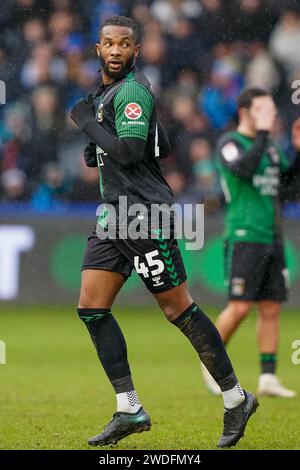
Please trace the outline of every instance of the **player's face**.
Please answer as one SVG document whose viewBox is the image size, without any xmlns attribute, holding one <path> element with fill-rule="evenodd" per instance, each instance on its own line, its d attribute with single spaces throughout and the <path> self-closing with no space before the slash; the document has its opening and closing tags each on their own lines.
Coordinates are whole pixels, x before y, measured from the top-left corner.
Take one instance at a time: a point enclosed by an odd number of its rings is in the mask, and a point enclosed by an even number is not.
<svg viewBox="0 0 300 470">
<path fill-rule="evenodd" d="M 240 117 L 244 124 L 248 127 L 250 131 L 255 132 L 256 126 L 256 116 L 260 113 L 263 108 L 267 106 L 276 108 L 274 101 L 271 96 L 259 96 L 261 97 L 256 97 L 252 99 L 251 105 L 249 109 L 244 108 L 241 112 Z"/>
<path fill-rule="evenodd" d="M 276 108 L 275 103 L 272 97 L 270 96 L 261 96 L 253 98 L 252 103 L 249 109 L 250 114 L 251 116 L 255 116 L 263 109 L 261 108 L 267 107 L 272 108 L 270 107 Z"/>
<path fill-rule="evenodd" d="M 131 69 L 135 62 L 139 49 L 139 45 L 136 44 L 132 34 L 132 29 L 128 27 L 107 25 L 102 28 L 100 39 L 100 43 L 96 45 L 97 54 L 100 58 L 103 72 L 109 78 L 113 80 L 117 80 L 126 74 Z"/>
</svg>

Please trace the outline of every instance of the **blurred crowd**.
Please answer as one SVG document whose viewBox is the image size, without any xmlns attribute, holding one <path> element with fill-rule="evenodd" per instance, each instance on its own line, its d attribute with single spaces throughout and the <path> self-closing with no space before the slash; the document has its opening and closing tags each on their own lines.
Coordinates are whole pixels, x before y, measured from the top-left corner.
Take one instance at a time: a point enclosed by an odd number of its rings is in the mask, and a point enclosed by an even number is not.
<svg viewBox="0 0 300 470">
<path fill-rule="evenodd" d="M 140 26 L 141 48 L 138 66 L 149 79 L 157 98 L 160 118 L 166 129 L 171 143 L 172 155 L 163 165 L 164 172 L 178 202 L 205 202 L 207 212 L 214 212 L 222 206 L 222 194 L 214 162 L 214 146 L 219 134 L 236 126 L 236 98 L 245 86 L 259 86 L 272 91 L 279 109 L 273 136 L 292 160 L 293 152 L 290 141 L 290 124 L 299 114 L 298 106 L 292 103 L 292 83 L 300 78 L 300 8 L 297 1 L 273 0 L 9 0 L 1 0 L 0 23 L 0 79 L 6 83 L 6 104 L 0 106 L 0 202 L 25 202 L 41 212 L 66 201 L 83 202 L 98 202 L 98 170 L 85 167 L 82 153 L 87 140 L 74 126 L 68 116 L 68 110 L 80 98 L 97 89 L 99 64 L 94 45 L 98 41 L 99 27 L 105 18 L 117 14 L 124 14 L 135 19 Z"/>
</svg>

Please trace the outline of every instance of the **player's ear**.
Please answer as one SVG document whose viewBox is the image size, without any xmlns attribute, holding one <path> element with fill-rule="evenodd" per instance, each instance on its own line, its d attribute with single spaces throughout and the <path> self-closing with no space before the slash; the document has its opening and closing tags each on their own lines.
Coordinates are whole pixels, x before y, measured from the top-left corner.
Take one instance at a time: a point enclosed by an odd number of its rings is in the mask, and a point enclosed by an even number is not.
<svg viewBox="0 0 300 470">
<path fill-rule="evenodd" d="M 99 58 L 100 56 L 100 45 L 98 42 L 96 45 L 96 52 L 98 56 Z"/>
<path fill-rule="evenodd" d="M 141 48 L 140 44 L 136 44 L 134 48 L 134 57 L 137 58 L 139 54 L 140 50 L 140 46 Z"/>
<path fill-rule="evenodd" d="M 247 115 L 247 111 L 250 111 L 245 109 L 247 108 L 239 108 L 238 110 L 238 114 L 239 120 L 240 120 L 244 119 Z"/>
</svg>

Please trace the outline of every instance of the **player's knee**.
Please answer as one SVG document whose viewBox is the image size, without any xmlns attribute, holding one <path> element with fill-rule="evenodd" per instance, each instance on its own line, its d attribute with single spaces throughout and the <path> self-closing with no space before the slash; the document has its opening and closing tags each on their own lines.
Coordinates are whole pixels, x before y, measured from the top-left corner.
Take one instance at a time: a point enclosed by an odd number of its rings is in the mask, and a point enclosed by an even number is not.
<svg viewBox="0 0 300 470">
<path fill-rule="evenodd" d="M 183 283 L 175 288 L 161 294 L 155 295 L 156 300 L 158 303 L 165 316 L 170 322 L 174 322 L 188 307 L 192 304 L 193 300 L 187 288 L 186 283 Z"/>
<path fill-rule="evenodd" d="M 174 321 L 177 317 L 178 315 L 175 308 L 174 307 L 173 303 L 168 300 L 162 299 L 157 299 L 158 304 L 165 316 L 170 322 Z"/>
<path fill-rule="evenodd" d="M 97 296 L 89 294 L 88 290 L 82 290 L 80 294 L 80 296 L 78 304 L 78 309 L 92 309 L 99 308 L 99 305 L 102 305 L 106 303 Z M 112 305 L 109 305 L 104 308 L 107 308 L 111 306 Z"/>
<path fill-rule="evenodd" d="M 171 322 L 173 322 L 190 306 L 193 301 L 189 294 L 188 296 L 179 296 L 174 298 L 171 296 L 165 299 L 161 298 L 160 299 L 156 298 L 158 304 L 164 313 L 166 318 Z"/>
<path fill-rule="evenodd" d="M 96 301 L 91 298 L 87 297 L 80 297 L 77 308 L 80 309 L 97 308 L 97 305 L 99 305 L 99 302 Z"/>
<path fill-rule="evenodd" d="M 99 304 L 101 305 L 102 302 L 99 302 L 99 298 L 94 295 L 91 295 L 91 293 L 89 293 L 88 289 L 82 289 L 80 295 L 79 301 L 78 304 L 78 308 L 86 309 L 87 308 L 98 308 Z"/>
<path fill-rule="evenodd" d="M 251 304 L 247 303 L 239 302 L 231 305 L 232 313 L 237 320 L 242 321 L 249 313 L 251 309 Z"/>
<path fill-rule="evenodd" d="M 171 302 L 159 302 L 159 305 L 168 321 L 173 322 L 186 310 L 190 304 L 190 302 L 186 304 L 182 305 L 178 305 L 177 303 Z"/>
<path fill-rule="evenodd" d="M 177 319 L 180 314 L 177 310 L 172 307 L 166 307 L 162 309 L 164 313 L 164 314 L 168 321 L 173 322 Z"/>
<path fill-rule="evenodd" d="M 280 304 L 276 302 L 270 302 L 266 303 L 263 303 L 259 305 L 259 310 L 260 316 L 264 318 L 265 319 L 273 319 L 277 318 L 280 314 Z"/>
</svg>

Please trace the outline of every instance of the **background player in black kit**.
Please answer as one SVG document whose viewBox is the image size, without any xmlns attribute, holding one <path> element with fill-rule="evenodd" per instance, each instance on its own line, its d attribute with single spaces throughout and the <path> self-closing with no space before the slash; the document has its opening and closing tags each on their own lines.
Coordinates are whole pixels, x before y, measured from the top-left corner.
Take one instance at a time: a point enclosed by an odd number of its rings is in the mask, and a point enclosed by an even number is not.
<svg viewBox="0 0 300 470">
<path fill-rule="evenodd" d="M 100 101 L 96 117 L 90 100 L 80 100 L 71 111 L 72 119 L 91 141 L 84 153 L 89 166 L 99 166 L 100 188 L 103 209 L 98 219 L 97 228 L 89 238 L 82 268 L 82 283 L 78 309 L 78 314 L 86 325 L 96 348 L 101 363 L 116 393 L 117 411 L 103 432 L 89 440 L 89 445 L 105 445 L 116 442 L 132 433 L 150 430 L 150 417 L 143 408 L 135 391 L 128 361 L 125 339 L 111 311 L 114 300 L 134 267 L 155 298 L 167 318 L 187 336 L 203 362 L 220 387 L 223 395 L 225 408 L 223 432 L 217 446 L 224 447 L 235 445 L 242 436 L 248 420 L 258 406 L 256 398 L 240 387 L 217 329 L 191 298 L 187 287 L 185 270 L 177 243 L 172 234 L 165 238 L 161 227 L 156 228 L 156 239 L 152 238 L 150 232 L 147 239 L 126 239 L 97 236 L 97 232 L 105 229 L 110 215 L 105 203 L 119 208 L 119 196 L 126 196 L 129 204 L 142 203 L 148 208 L 152 203 L 173 205 L 173 194 L 163 178 L 158 164 L 159 146 L 167 147 L 162 129 L 158 129 L 154 99 L 149 82 L 134 64 L 139 50 L 136 24 L 130 19 L 118 16 L 107 19 L 100 30 L 100 43 L 95 46 L 102 65 L 102 76 L 98 96 Z M 115 224 L 120 227 L 119 213 Z"/>
</svg>

